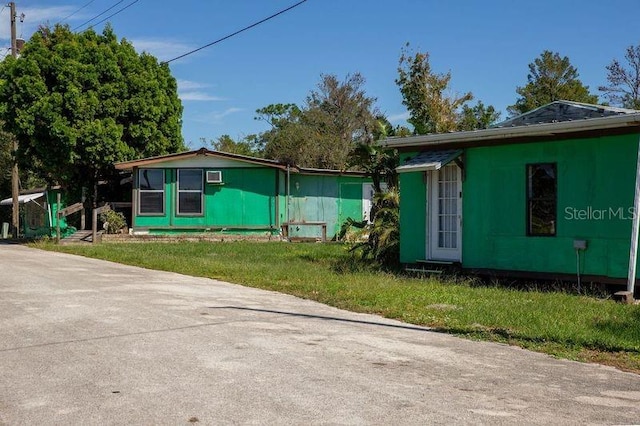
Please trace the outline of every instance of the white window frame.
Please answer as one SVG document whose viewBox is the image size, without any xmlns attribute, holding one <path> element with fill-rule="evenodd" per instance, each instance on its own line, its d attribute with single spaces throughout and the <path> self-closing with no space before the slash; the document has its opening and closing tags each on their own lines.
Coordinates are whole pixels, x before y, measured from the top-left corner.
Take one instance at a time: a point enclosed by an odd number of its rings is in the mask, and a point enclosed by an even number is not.
<svg viewBox="0 0 640 426">
<path fill-rule="evenodd" d="M 138 170 L 138 186 L 137 209 L 138 215 L 143 216 L 165 216 L 165 204 L 166 199 L 165 182 L 165 169 L 142 168 Z M 158 212 L 142 212 L 141 207 L 141 201 L 143 193 L 162 193 L 162 211 Z M 142 181 L 141 176 L 144 171 L 158 171 L 162 173 L 162 190 L 148 189 L 142 189 L 140 182 Z"/>
<path fill-rule="evenodd" d="M 204 171 L 201 169 L 177 169 L 176 196 L 176 214 L 179 216 L 204 216 Z M 182 213 L 180 209 L 180 193 L 200 193 L 200 212 L 192 212 Z M 200 173 L 200 180 L 201 186 L 200 190 L 184 190 L 180 189 L 180 175 L 182 171 L 187 171 L 191 172 L 196 171 Z"/>
</svg>

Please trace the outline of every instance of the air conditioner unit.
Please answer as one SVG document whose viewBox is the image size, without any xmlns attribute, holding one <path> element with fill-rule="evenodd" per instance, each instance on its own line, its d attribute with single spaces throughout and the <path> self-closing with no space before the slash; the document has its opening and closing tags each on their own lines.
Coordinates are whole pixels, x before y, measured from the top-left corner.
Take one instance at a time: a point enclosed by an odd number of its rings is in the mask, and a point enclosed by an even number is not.
<svg viewBox="0 0 640 426">
<path fill-rule="evenodd" d="M 222 172 L 220 171 L 207 171 L 206 174 L 206 182 L 208 183 L 217 184 L 222 183 Z"/>
</svg>

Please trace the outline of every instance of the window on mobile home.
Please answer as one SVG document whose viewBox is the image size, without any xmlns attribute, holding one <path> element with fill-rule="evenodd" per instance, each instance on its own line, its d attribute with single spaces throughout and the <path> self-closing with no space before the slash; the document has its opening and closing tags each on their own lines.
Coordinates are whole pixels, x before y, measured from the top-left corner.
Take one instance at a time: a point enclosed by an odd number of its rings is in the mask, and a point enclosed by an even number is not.
<svg viewBox="0 0 640 426">
<path fill-rule="evenodd" d="M 527 164 L 527 234 L 531 236 L 552 236 L 556 235 L 557 200 L 557 168 L 555 163 Z"/>
<path fill-rule="evenodd" d="M 141 215 L 160 215 L 164 214 L 165 197 L 164 182 L 164 170 L 160 169 L 140 169 L 138 173 L 139 190 L 138 191 L 138 213 Z"/>
<path fill-rule="evenodd" d="M 177 211 L 179 215 L 202 215 L 203 211 L 203 171 L 198 169 L 183 169 L 178 171 L 178 186 Z"/>
</svg>

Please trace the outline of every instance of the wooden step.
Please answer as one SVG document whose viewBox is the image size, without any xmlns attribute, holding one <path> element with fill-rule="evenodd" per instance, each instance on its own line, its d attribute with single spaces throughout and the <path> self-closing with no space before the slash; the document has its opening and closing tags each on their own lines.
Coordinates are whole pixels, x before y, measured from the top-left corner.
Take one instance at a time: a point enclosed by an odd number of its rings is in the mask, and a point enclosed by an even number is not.
<svg viewBox="0 0 640 426">
<path fill-rule="evenodd" d="M 93 241 L 92 234 L 92 230 L 79 230 L 73 234 L 66 237 L 62 238 L 60 242 L 64 244 L 83 243 L 92 243 Z"/>
<path fill-rule="evenodd" d="M 449 261 L 427 260 L 423 259 L 421 260 L 416 260 L 416 263 L 421 264 L 429 264 L 438 265 L 449 266 L 454 264 L 456 262 L 450 261 Z"/>
<path fill-rule="evenodd" d="M 405 271 L 410 272 L 420 273 L 429 274 L 441 274 L 444 272 L 441 270 L 435 270 L 416 268 L 405 268 Z"/>
</svg>

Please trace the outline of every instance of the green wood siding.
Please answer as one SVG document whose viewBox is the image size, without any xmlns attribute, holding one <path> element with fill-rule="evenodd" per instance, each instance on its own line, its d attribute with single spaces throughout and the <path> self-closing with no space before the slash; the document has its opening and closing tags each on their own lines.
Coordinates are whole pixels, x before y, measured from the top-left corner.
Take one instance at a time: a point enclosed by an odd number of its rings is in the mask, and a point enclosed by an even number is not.
<svg viewBox="0 0 640 426">
<path fill-rule="evenodd" d="M 177 190 L 177 168 L 165 168 L 165 213 L 160 215 L 145 215 L 135 214 L 134 229 L 148 229 L 152 232 L 184 232 L 190 229 L 197 230 L 228 228 L 229 232 L 264 232 L 270 229 L 273 234 L 279 232 L 281 225 L 287 221 L 287 206 L 289 210 L 289 220 L 293 222 L 327 222 L 327 238 L 333 238 L 347 218 L 362 219 L 362 184 L 371 180 L 362 177 L 331 175 L 306 175 L 291 173 L 290 199 L 287 203 L 287 171 L 268 167 L 202 168 L 202 170 L 222 170 L 222 184 L 204 184 L 203 215 L 178 215 L 176 202 Z M 291 226 L 291 236 L 316 238 L 322 236 L 322 227 L 318 225 Z M 136 168 L 134 175 L 136 179 L 135 189 L 138 185 Z"/>
<path fill-rule="evenodd" d="M 587 239 L 589 248 L 583 253 L 582 273 L 615 277 L 625 277 L 627 272 L 635 177 L 638 135 L 624 135 L 607 137 L 467 149 L 466 155 L 466 181 L 463 186 L 463 265 L 467 267 L 569 273 L 576 273 L 576 254 L 572 244 L 575 239 Z M 526 163 L 557 163 L 557 235 L 553 237 L 532 237 L 526 235 Z"/>
<path fill-rule="evenodd" d="M 426 191 L 426 187 L 424 179 L 424 172 L 399 173 L 400 205 L 400 261 L 403 263 L 413 263 L 417 260 L 426 258 L 426 214 L 427 208 Z M 401 156 L 401 161 L 411 154 Z"/>
<path fill-rule="evenodd" d="M 575 239 L 588 240 L 588 249 L 581 253 L 581 274 L 625 278 L 627 273 L 638 139 L 638 134 L 471 148 L 465 150 L 465 179 L 463 183 L 463 210 L 462 261 L 463 267 L 574 274 L 576 270 L 576 253 L 572 245 Z M 401 261 L 408 264 L 425 258 L 426 242 L 426 187 L 421 172 L 400 174 L 401 199 L 400 204 Z M 555 236 L 527 236 L 527 186 L 526 166 L 533 163 L 555 163 L 557 167 L 557 220 Z M 417 153 L 406 153 L 405 158 Z"/>
<path fill-rule="evenodd" d="M 338 233 L 342 224 L 350 217 L 356 220 L 362 220 L 362 184 L 371 180 L 359 177 L 321 175 L 291 175 L 289 214 L 290 222 L 326 222 L 327 230 L 327 238 L 331 239 Z M 290 230 L 290 236 L 294 237 L 317 238 L 321 236 L 322 228 L 318 225 L 291 225 Z"/>
<path fill-rule="evenodd" d="M 277 171 L 271 168 L 234 168 L 222 169 L 223 184 L 204 184 L 203 215 L 178 215 L 176 202 L 177 190 L 177 169 L 165 169 L 165 215 L 136 215 L 135 227 L 152 228 L 176 227 L 176 229 L 195 228 L 243 227 L 252 228 L 260 228 L 279 227 L 279 222 L 276 217 L 275 206 L 277 196 L 276 177 Z"/>
</svg>

